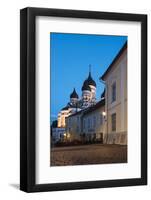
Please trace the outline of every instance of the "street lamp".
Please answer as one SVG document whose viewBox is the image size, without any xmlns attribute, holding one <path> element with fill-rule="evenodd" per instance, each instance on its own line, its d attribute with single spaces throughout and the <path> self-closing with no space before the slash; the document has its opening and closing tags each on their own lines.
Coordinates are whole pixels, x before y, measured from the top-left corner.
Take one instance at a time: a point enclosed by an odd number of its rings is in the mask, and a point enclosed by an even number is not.
<svg viewBox="0 0 151 200">
<path fill-rule="evenodd" d="M 67 138 L 66 136 L 68 135 L 65 133 L 63 134 L 64 138 L 64 142 L 66 142 Z"/>
<path fill-rule="evenodd" d="M 102 114 L 104 117 L 105 119 L 106 114 L 105 110 L 104 112 L 103 110 Z"/>
</svg>

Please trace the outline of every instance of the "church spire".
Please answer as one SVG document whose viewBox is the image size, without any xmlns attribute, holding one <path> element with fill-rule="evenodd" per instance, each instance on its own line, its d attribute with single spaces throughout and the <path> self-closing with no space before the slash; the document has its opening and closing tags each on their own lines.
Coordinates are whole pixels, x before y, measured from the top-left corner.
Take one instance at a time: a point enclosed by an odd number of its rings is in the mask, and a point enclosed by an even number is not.
<svg viewBox="0 0 151 200">
<path fill-rule="evenodd" d="M 89 76 L 91 76 L 91 64 L 89 64 Z"/>
<path fill-rule="evenodd" d="M 91 75 L 91 64 L 89 64 L 89 75 L 87 79 L 88 85 L 91 85 L 96 87 L 96 84 Z"/>
<path fill-rule="evenodd" d="M 72 94 L 71 92 L 70 98 L 77 98 L 78 99 L 79 98 L 77 93 L 74 87 Z"/>
</svg>

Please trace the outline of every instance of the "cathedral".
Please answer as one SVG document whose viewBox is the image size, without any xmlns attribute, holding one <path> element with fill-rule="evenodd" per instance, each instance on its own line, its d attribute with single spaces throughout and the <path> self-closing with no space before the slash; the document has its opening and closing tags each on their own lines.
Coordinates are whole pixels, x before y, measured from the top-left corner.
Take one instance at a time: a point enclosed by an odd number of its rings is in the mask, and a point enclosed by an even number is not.
<svg viewBox="0 0 151 200">
<path fill-rule="evenodd" d="M 58 127 L 65 127 L 65 118 L 72 114 L 76 113 L 77 112 L 85 109 L 96 104 L 96 82 L 93 80 L 90 69 L 89 72 L 89 74 L 87 79 L 83 82 L 82 89 L 81 87 L 82 93 L 81 98 L 79 98 L 79 95 L 77 93 L 75 87 L 70 95 L 70 102 L 59 112 L 58 117 Z"/>
<path fill-rule="evenodd" d="M 127 145 L 127 42 L 126 42 L 115 57 L 104 73 L 100 76 L 100 82 L 104 84 L 105 87 L 100 99 L 96 100 L 96 83 L 93 79 L 90 70 L 86 80 L 84 80 L 81 90 L 82 90 L 82 94 L 80 98 L 76 91 L 75 87 L 70 95 L 70 102 L 58 113 L 57 127 L 53 129 L 53 134 L 54 138 L 59 138 L 54 141 L 59 141 L 62 139 L 69 142 L 74 141 L 81 141 L 98 142 L 108 144 L 116 144 Z"/>
</svg>

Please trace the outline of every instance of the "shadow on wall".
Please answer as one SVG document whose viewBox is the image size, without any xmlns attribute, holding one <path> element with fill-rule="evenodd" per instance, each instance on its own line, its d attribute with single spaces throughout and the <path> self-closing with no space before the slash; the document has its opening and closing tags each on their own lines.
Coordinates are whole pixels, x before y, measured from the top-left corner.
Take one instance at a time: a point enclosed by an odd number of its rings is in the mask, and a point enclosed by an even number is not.
<svg viewBox="0 0 151 200">
<path fill-rule="evenodd" d="M 18 190 L 20 189 L 20 185 L 15 183 L 10 183 L 9 185 L 14 188 Z"/>
</svg>

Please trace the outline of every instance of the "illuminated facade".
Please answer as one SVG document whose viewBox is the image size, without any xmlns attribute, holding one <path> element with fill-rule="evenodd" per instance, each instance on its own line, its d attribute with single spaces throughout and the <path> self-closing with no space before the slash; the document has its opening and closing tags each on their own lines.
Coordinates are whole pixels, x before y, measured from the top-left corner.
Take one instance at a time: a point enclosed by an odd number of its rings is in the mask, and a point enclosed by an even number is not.
<svg viewBox="0 0 151 200">
<path fill-rule="evenodd" d="M 96 82 L 92 79 L 91 72 L 89 72 L 88 78 L 84 81 L 81 89 L 82 94 L 80 99 L 74 87 L 73 91 L 70 96 L 70 102 L 59 112 L 58 117 L 58 128 L 64 128 L 64 134 L 67 140 L 69 141 L 100 142 L 110 144 L 120 144 L 124 145 L 127 144 L 127 41 L 105 72 L 100 78 L 100 81 L 104 84 L 105 88 L 100 100 L 96 103 Z"/>
<path fill-rule="evenodd" d="M 106 131 L 105 135 L 104 142 L 110 144 L 127 144 L 127 41 L 123 47 L 122 47 L 120 51 L 106 71 L 101 77 L 100 79 L 103 81 L 106 86 L 105 99 L 106 99 L 105 108 L 107 124 L 106 125 Z"/>
<path fill-rule="evenodd" d="M 93 90 L 93 94 L 88 91 L 91 91 L 89 86 L 88 88 L 87 83 L 85 81 L 82 89 L 84 89 L 87 87 L 87 91 L 84 90 L 83 95 L 84 102 L 85 108 L 81 111 L 73 114 L 66 118 L 66 132 L 70 135 L 71 139 L 77 139 L 82 140 L 83 138 L 87 141 L 99 141 L 103 143 L 112 144 L 123 144 L 123 145 L 127 144 L 127 43 L 121 48 L 121 49 L 113 61 L 104 74 L 100 78 L 101 82 L 105 85 L 105 89 L 102 95 L 102 99 L 96 103 L 95 94 L 96 90 Z M 94 104 L 92 103 L 94 99 Z M 89 103 L 91 102 L 91 106 Z"/>
<path fill-rule="evenodd" d="M 96 104 L 96 84 L 91 75 L 91 72 L 89 72 L 88 78 L 85 80 L 81 89 L 82 91 L 82 95 L 80 99 L 74 87 L 73 91 L 70 96 L 70 101 L 58 114 L 58 127 L 60 127 L 61 128 L 66 126 L 66 121 L 65 119 L 69 116 L 77 112 L 87 108 L 91 106 Z"/>
<path fill-rule="evenodd" d="M 75 140 L 86 142 L 102 142 L 103 144 L 103 139 L 105 131 L 106 125 L 104 113 L 105 109 L 105 100 L 103 97 L 101 100 L 94 105 L 75 113 L 66 118 L 66 134 L 69 136 L 70 140 L 70 141 Z"/>
</svg>

